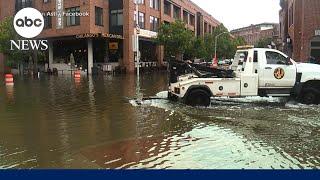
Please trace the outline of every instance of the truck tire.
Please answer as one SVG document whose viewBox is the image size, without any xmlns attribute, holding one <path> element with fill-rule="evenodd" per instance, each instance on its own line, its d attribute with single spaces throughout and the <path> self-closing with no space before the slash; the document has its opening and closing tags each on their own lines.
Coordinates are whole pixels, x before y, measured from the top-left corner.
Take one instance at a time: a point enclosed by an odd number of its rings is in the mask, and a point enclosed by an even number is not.
<svg viewBox="0 0 320 180">
<path fill-rule="evenodd" d="M 319 101 L 320 93 L 317 89 L 313 88 L 307 88 L 302 91 L 302 92 L 300 101 L 304 104 L 310 105 L 313 104 L 319 104 Z"/>
<path fill-rule="evenodd" d="M 178 97 L 174 95 L 170 92 L 168 92 L 168 99 L 173 102 L 177 102 L 178 101 Z"/>
<path fill-rule="evenodd" d="M 185 100 L 185 104 L 189 105 L 190 106 L 201 106 L 206 107 L 210 106 L 210 96 L 205 90 L 199 89 L 195 89 L 188 93 L 188 94 Z"/>
</svg>

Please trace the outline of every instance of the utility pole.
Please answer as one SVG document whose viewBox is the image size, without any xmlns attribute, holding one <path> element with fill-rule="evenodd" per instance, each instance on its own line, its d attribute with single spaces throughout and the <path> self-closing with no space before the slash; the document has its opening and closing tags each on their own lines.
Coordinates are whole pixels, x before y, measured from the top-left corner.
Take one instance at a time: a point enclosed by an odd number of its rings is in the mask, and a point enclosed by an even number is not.
<svg viewBox="0 0 320 180">
<path fill-rule="evenodd" d="M 136 95 L 137 99 L 142 101 L 143 96 L 144 95 L 140 93 L 140 59 L 139 42 L 139 36 L 140 32 L 139 21 L 139 4 L 140 0 L 135 0 L 136 8 L 136 13 L 135 18 L 136 16 L 136 26 L 134 36 L 135 54 L 137 56 L 135 56 L 137 68 L 137 72 L 136 89 Z"/>
<path fill-rule="evenodd" d="M 139 78 L 140 74 L 140 59 L 139 42 L 139 35 L 140 31 L 139 22 L 139 0 L 135 0 L 136 6 L 136 23 L 135 40 L 136 56 L 137 72 L 137 78 Z"/>
</svg>

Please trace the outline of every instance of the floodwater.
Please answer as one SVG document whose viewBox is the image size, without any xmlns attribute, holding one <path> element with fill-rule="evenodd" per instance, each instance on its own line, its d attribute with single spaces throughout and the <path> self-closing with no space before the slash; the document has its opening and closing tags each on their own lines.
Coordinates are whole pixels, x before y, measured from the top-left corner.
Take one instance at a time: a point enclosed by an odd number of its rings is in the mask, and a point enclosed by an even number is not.
<svg viewBox="0 0 320 180">
<path fill-rule="evenodd" d="M 320 168 L 320 106 L 308 106 L 273 98 L 221 99 L 215 99 L 210 108 L 195 108 L 161 99 L 138 101 L 133 99 L 151 96 L 165 97 L 167 84 L 166 74 L 160 73 L 142 75 L 140 85 L 136 87 L 136 79 L 134 75 L 120 76 L 83 77 L 79 83 L 69 76 L 49 77 L 44 75 L 39 79 L 16 77 L 15 87 L 0 86 L 0 168 L 121 168 L 188 169 L 291 169 Z"/>
</svg>

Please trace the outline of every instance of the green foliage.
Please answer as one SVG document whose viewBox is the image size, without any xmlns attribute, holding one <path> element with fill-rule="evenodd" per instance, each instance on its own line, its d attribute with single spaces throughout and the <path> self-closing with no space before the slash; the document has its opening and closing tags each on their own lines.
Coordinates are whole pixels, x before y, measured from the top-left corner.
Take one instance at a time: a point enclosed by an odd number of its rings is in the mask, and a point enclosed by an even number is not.
<svg viewBox="0 0 320 180">
<path fill-rule="evenodd" d="M 242 37 L 239 37 L 235 38 L 233 42 L 235 46 L 242 46 L 247 44 L 244 38 Z"/>
<path fill-rule="evenodd" d="M 205 57 L 206 53 L 205 47 L 205 43 L 203 39 L 204 38 L 193 37 L 190 41 L 190 45 L 188 49 L 186 50 L 185 54 L 185 58 L 190 59 L 198 57 Z"/>
<path fill-rule="evenodd" d="M 256 48 L 268 48 L 268 45 L 271 45 L 273 39 L 271 38 L 261 38 L 255 45 Z"/>
<path fill-rule="evenodd" d="M 0 52 L 6 55 L 7 61 L 6 61 L 8 65 L 12 65 L 14 60 L 17 59 L 21 59 L 22 55 L 23 55 L 20 51 L 16 50 L 11 51 L 10 48 L 10 40 L 17 40 L 19 37 L 15 31 L 13 25 L 13 17 L 5 17 L 0 23 Z"/>
<path fill-rule="evenodd" d="M 184 22 L 180 21 L 176 21 L 176 22 L 169 24 L 162 24 L 159 30 L 158 36 L 157 38 L 157 42 L 165 47 L 166 53 L 169 56 L 174 56 L 179 57 L 183 55 L 187 50 L 189 50 L 193 40 L 193 34 L 190 30 L 186 30 Z"/>
<path fill-rule="evenodd" d="M 193 33 L 185 28 L 185 24 L 179 20 L 174 23 L 170 24 L 163 24 L 161 25 L 157 40 L 159 44 L 164 45 L 167 56 L 176 56 L 176 57 L 180 54 L 184 54 L 185 59 L 201 58 L 210 61 L 213 59 L 215 51 L 215 44 L 216 36 L 224 32 L 229 32 L 227 28 L 222 24 L 215 28 L 214 32 L 211 34 L 207 34 L 203 37 L 195 37 Z M 232 38 L 229 33 L 226 33 L 219 36 L 217 40 L 217 57 L 222 58 L 233 58 L 236 51 L 237 46 L 243 45 L 247 44 L 243 38 Z"/>
<path fill-rule="evenodd" d="M 217 36 L 222 33 L 227 32 L 229 32 L 228 31 L 227 27 L 226 29 L 223 24 L 222 24 L 218 26 L 212 34 L 207 34 L 203 37 L 205 38 L 200 37 L 196 38 L 193 48 L 197 53 L 194 53 L 196 56 L 193 57 L 203 58 L 209 61 L 213 59 L 215 51 L 215 41 Z M 246 44 L 245 40 L 241 37 L 236 38 L 232 38 L 229 33 L 225 33 L 225 34 L 220 35 L 217 40 L 217 57 L 220 58 L 233 58 L 234 55 L 237 49 L 237 46 L 244 45 Z M 200 41 L 201 43 L 198 42 Z"/>
<path fill-rule="evenodd" d="M 11 40 L 17 41 L 22 39 L 16 32 L 13 25 L 13 17 L 5 17 L 0 23 L 0 53 L 4 54 L 6 58 L 6 64 L 11 67 L 21 62 L 25 59 L 29 59 L 30 56 L 33 56 L 33 51 L 22 51 L 15 49 L 11 50 Z M 44 59 L 44 57 L 43 53 L 38 53 L 38 56 L 43 59 Z"/>
</svg>

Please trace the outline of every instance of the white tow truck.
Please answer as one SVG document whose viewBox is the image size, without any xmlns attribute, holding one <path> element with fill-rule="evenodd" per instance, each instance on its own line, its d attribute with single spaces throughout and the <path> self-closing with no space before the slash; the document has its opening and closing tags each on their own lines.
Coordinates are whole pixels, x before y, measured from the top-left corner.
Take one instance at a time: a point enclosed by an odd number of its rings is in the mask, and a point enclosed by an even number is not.
<svg viewBox="0 0 320 180">
<path fill-rule="evenodd" d="M 251 46 L 243 46 L 238 48 L 233 62 L 229 70 L 223 70 L 200 67 L 195 66 L 191 63 L 179 62 L 174 62 L 170 63 L 170 70 L 169 99 L 174 100 L 179 100 L 188 105 L 193 106 L 209 106 L 212 97 L 246 97 L 250 96 L 273 97 L 293 97 L 305 104 L 319 104 L 320 96 L 320 65 L 303 63 L 297 63 L 285 54 L 277 50 L 262 48 L 255 48 Z"/>
</svg>

